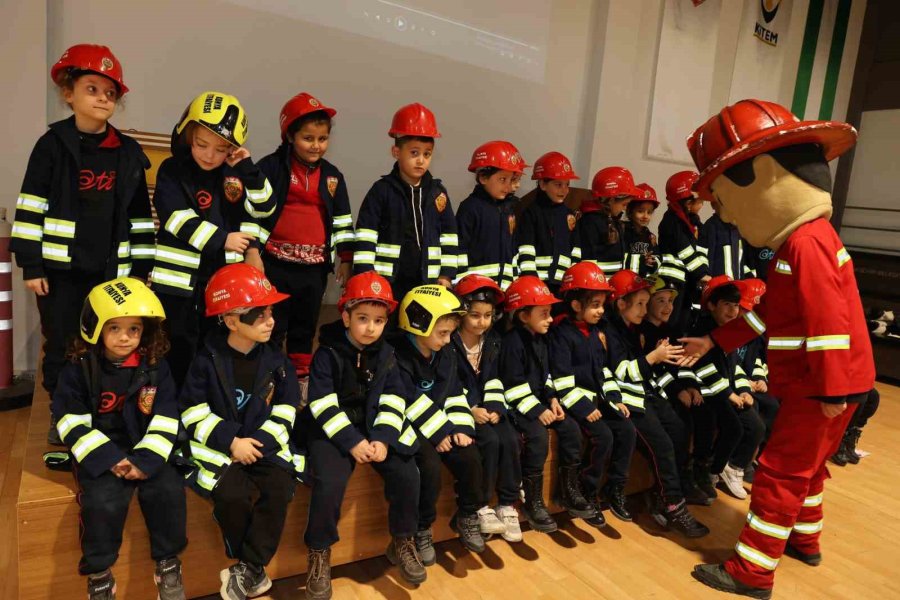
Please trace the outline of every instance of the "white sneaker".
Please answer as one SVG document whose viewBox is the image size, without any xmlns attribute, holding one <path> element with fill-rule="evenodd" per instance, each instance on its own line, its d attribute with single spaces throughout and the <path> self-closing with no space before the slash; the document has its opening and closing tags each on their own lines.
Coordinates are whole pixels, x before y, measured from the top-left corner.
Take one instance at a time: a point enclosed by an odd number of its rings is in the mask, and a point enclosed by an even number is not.
<svg viewBox="0 0 900 600">
<path fill-rule="evenodd" d="M 506 532 L 506 525 L 498 517 L 494 510 L 488 506 L 484 506 L 477 511 L 477 515 L 481 534 L 502 534 Z"/>
<path fill-rule="evenodd" d="M 718 477 L 730 494 L 739 499 L 746 499 L 748 495 L 743 486 L 743 469 L 736 468 L 728 464 Z"/>
<path fill-rule="evenodd" d="M 513 543 L 522 541 L 522 533 L 519 520 L 519 515 L 515 507 L 508 506 L 497 506 L 495 510 L 496 515 L 500 518 L 505 526 L 505 531 L 502 535 L 503 539 Z"/>
</svg>

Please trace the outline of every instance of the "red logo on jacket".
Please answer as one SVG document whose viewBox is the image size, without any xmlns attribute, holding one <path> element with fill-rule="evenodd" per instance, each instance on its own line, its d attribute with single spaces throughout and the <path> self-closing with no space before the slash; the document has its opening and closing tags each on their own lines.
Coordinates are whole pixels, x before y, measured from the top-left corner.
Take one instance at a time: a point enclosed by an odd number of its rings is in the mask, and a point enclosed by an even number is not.
<svg viewBox="0 0 900 600">
<path fill-rule="evenodd" d="M 121 412 L 125 399 L 125 395 L 118 395 L 114 392 L 102 392 L 100 396 L 100 404 L 97 411 L 101 414 L 115 412 Z"/>
<path fill-rule="evenodd" d="M 198 203 L 200 209 L 204 210 L 209 208 L 212 202 L 212 195 L 207 190 L 201 190 L 196 193 L 195 198 Z"/>
<path fill-rule="evenodd" d="M 116 177 L 116 171 L 112 171 L 96 173 L 88 169 L 82 169 L 79 174 L 79 191 L 83 191 L 95 189 L 98 191 L 110 191 L 114 189 Z"/>
</svg>

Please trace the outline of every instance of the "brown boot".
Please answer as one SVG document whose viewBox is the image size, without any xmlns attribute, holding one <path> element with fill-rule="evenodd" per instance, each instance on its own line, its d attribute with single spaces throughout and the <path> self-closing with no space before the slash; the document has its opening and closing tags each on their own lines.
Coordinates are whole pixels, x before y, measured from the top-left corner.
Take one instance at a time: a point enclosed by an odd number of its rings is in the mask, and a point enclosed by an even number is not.
<svg viewBox="0 0 900 600">
<path fill-rule="evenodd" d="M 308 549 L 308 564 L 306 588 L 305 595 L 308 600 L 329 600 L 332 596 L 332 591 L 330 567 L 330 548 L 320 550 Z"/>
<path fill-rule="evenodd" d="M 389 561 L 394 565 L 398 566 L 402 577 L 409 583 L 417 585 L 423 583 L 427 577 L 426 569 L 417 551 L 414 537 L 395 537 L 387 548 L 386 555 Z"/>
</svg>

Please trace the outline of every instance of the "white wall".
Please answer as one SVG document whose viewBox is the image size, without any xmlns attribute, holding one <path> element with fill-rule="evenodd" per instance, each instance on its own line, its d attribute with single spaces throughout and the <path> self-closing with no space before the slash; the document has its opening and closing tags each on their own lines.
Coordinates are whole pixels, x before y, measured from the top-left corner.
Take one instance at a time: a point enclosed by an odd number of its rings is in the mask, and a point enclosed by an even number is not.
<svg viewBox="0 0 900 600">
<path fill-rule="evenodd" d="M 3 97 L 8 128 L 19 142 L 9 149 L 1 204 L 12 209 L 30 148 L 47 123 L 69 114 L 47 87 L 49 67 L 69 45 L 84 42 L 107 43 L 121 60 L 131 93 L 113 121 L 119 128 L 168 133 L 190 99 L 207 88 L 235 93 L 246 106 L 250 121 L 249 148 L 258 159 L 278 144 L 277 113 L 286 99 L 304 89 L 339 110 L 328 157 L 346 173 L 355 212 L 369 185 L 390 168 L 388 128 L 394 110 L 404 104 L 419 100 L 434 110 L 444 137 L 438 141 L 432 171 L 445 182 L 456 204 L 470 192 L 474 180 L 465 169 L 473 149 L 486 140 L 504 138 L 516 144 L 530 164 L 545 151 L 558 150 L 571 156 L 586 188 L 594 171 L 612 164 L 624 165 L 663 194 L 666 177 L 685 166 L 646 158 L 646 147 L 663 0 L 529 0 L 549 12 L 548 33 L 522 36 L 548 40 L 544 72 L 531 80 L 472 65 L 470 59 L 456 61 L 445 57 L 453 52 L 427 53 L 364 35 L 242 6 L 243 0 L 124 2 L 109 0 L 5 0 L 1 14 L 10 25 L 2 44 L 7 80 L 17 81 L 17 94 Z M 35 368 L 39 335 L 33 300 L 24 293 L 16 273 L 16 369 Z M 844 115 L 864 2 L 854 3 L 834 118 Z M 489 3 L 515 10 L 522 0 L 462 0 L 452 6 L 457 16 L 470 14 L 475 24 L 491 13 Z M 792 43 L 800 44 L 809 0 L 795 0 L 791 16 Z M 726 0 L 723 21 L 734 26 L 740 20 L 735 0 Z M 730 80 L 727 55 L 716 62 L 716 81 Z M 790 105 L 793 81 L 776 100 Z M 375 0 L 341 0 L 340 6 L 362 6 Z M 684 123 L 685 136 L 700 123 Z M 295 2 L 314 11 L 317 2 Z M 407 4 L 423 5 L 427 0 L 408 0 Z"/>
</svg>

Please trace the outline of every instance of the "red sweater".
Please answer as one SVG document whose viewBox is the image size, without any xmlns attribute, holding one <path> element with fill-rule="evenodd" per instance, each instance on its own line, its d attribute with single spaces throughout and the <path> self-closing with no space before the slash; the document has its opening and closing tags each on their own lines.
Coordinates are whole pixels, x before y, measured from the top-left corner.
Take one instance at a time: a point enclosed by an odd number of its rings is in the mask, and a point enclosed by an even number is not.
<svg viewBox="0 0 900 600">
<path fill-rule="evenodd" d="M 320 177 L 320 169 L 302 164 L 296 160 L 291 160 L 291 180 L 285 204 L 269 240 L 277 244 L 286 243 L 310 246 L 324 246 L 326 242 L 326 231 L 325 227 L 326 209 L 325 203 L 318 193 Z"/>
<path fill-rule="evenodd" d="M 824 396 L 837 397 L 866 392 L 874 386 L 875 370 L 871 344 L 851 259 L 834 229 L 827 220 L 821 218 L 801 226 L 788 237 L 769 264 L 766 293 L 759 308 L 759 316 L 751 312 L 711 332 L 715 342 L 727 352 L 738 348 L 765 331 L 768 342 L 768 358 L 770 386 L 774 394 L 782 398 Z"/>
</svg>

